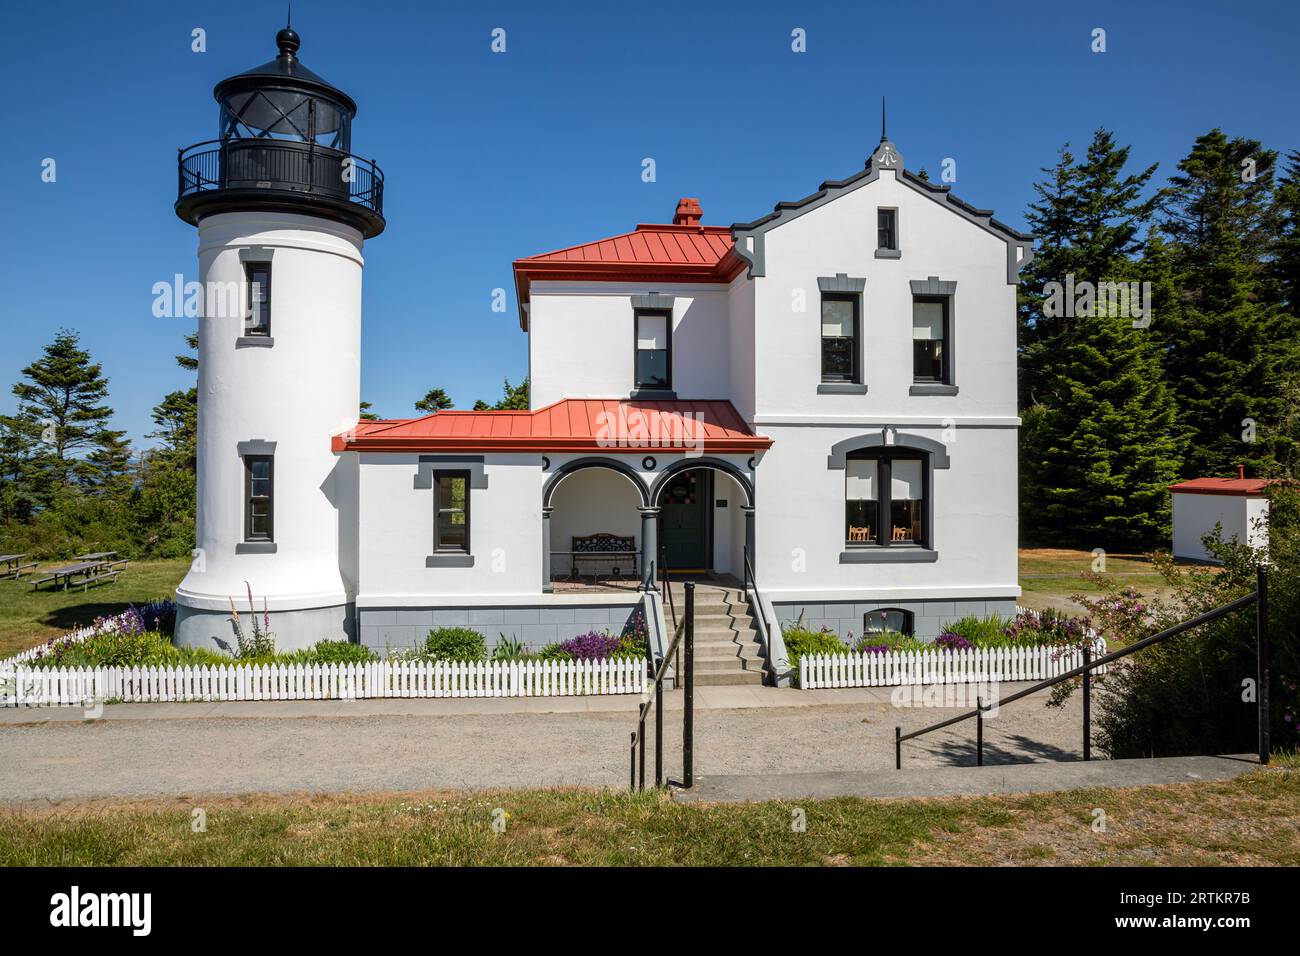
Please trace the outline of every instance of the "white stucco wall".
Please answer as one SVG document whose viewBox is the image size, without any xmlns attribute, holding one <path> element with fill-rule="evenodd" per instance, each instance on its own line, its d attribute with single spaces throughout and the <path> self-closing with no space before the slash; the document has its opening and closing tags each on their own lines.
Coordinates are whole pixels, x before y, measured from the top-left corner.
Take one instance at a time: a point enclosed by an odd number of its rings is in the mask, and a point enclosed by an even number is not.
<svg viewBox="0 0 1300 956">
<path fill-rule="evenodd" d="M 270 251 L 272 267 L 271 347 L 235 347 L 243 331 L 243 314 L 207 315 L 199 321 L 197 542 L 201 553 L 177 591 L 178 602 L 187 607 L 228 612 L 230 596 L 242 596 L 248 580 L 260 606 L 263 597 L 271 610 L 292 610 L 344 604 L 351 592 L 341 567 L 339 506 L 349 495 L 346 476 L 339 476 L 340 461 L 330 448 L 331 436 L 356 423 L 358 406 L 362 257 L 362 236 L 351 227 L 312 217 L 261 212 L 242 212 L 207 216 L 198 228 L 200 279 L 206 283 L 243 283 L 244 273 L 239 251 L 255 246 Z M 237 446 L 248 440 L 274 441 L 274 536 L 275 554 L 235 554 L 244 530 L 244 466 Z"/>
<path fill-rule="evenodd" d="M 1267 528 L 1268 502 L 1266 498 L 1226 495 L 1179 493 L 1172 493 L 1173 543 L 1172 552 L 1174 557 L 1198 561 L 1214 560 L 1202 543 L 1202 537 L 1212 531 L 1217 523 L 1222 525 L 1222 536 L 1225 541 L 1235 538 L 1255 548 L 1264 547 L 1267 543 Z"/>
<path fill-rule="evenodd" d="M 947 597 L 1014 597 L 1018 594 L 1016 429 L 958 429 L 948 448 L 950 468 L 933 470 L 933 548 L 938 554 L 936 561 L 911 563 L 841 563 L 840 556 L 845 550 L 845 470 L 827 467 L 831 446 L 842 440 L 879 434 L 879 428 L 774 426 L 763 429 L 775 439 L 759 465 L 756 518 L 756 574 L 764 592 L 773 600 L 901 600 Z M 909 433 L 940 442 L 944 430 L 933 427 L 901 428 L 898 444 L 904 444 Z"/>
<path fill-rule="evenodd" d="M 565 398 L 626 398 L 634 389 L 634 349 L 632 296 L 652 292 L 673 296 L 672 385 L 678 396 L 702 399 L 725 399 L 730 397 L 728 288 L 715 284 L 687 284 L 644 287 L 620 283 L 573 284 L 543 281 L 533 283 L 530 290 L 529 339 L 532 408 L 539 408 Z"/>
<path fill-rule="evenodd" d="M 1015 286 L 1006 282 L 1006 242 L 896 180 L 892 171 L 883 171 L 878 179 L 774 228 L 766 234 L 765 276 L 755 280 L 757 417 L 796 416 L 805 419 L 870 414 L 880 416 L 1016 416 L 1016 337 Z M 862 303 L 865 378 L 869 395 L 819 395 L 821 342 L 819 278 L 839 274 L 866 279 Z M 957 282 L 953 318 L 957 396 L 912 396 L 912 281 L 931 277 Z M 901 259 L 875 258 L 877 207 L 897 207 Z M 795 312 L 801 291 L 805 311 Z"/>
<path fill-rule="evenodd" d="M 541 581 L 541 481 L 540 455 L 488 455 L 482 467 L 489 487 L 470 491 L 470 544 L 474 562 L 473 567 L 426 567 L 426 558 L 433 553 L 434 490 L 415 487 L 420 455 L 368 453 L 360 455 L 360 495 L 359 604 L 421 604 L 456 603 L 452 599 L 488 595 L 538 595 Z M 435 467 L 464 468 L 459 462 Z"/>
</svg>

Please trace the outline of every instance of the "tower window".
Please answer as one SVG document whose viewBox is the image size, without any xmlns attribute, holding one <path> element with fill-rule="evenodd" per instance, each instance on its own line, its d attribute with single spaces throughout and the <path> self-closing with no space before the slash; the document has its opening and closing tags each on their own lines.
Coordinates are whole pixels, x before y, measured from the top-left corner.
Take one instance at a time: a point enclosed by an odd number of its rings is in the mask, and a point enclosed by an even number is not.
<svg viewBox="0 0 1300 956">
<path fill-rule="evenodd" d="M 434 471 L 435 499 L 434 552 L 470 553 L 470 508 L 469 493 L 470 471 Z"/>
<path fill-rule="evenodd" d="M 271 264 L 267 262 L 246 262 L 245 273 L 247 292 L 244 332 L 244 336 L 269 336 L 271 315 Z"/>
<path fill-rule="evenodd" d="M 245 541 L 273 541 L 274 460 L 272 455 L 245 455 L 244 459 L 246 475 L 245 535 Z"/>
<path fill-rule="evenodd" d="M 671 389 L 671 312 L 666 310 L 637 310 L 635 314 L 635 387 L 639 389 Z"/>
</svg>

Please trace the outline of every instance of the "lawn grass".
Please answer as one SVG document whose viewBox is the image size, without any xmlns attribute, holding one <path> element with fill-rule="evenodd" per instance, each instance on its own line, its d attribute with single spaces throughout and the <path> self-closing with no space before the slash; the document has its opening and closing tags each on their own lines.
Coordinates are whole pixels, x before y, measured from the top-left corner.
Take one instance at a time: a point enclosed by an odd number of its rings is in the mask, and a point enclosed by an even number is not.
<svg viewBox="0 0 1300 956">
<path fill-rule="evenodd" d="M 1075 865 L 1300 865 L 1300 769 L 1271 768 L 1232 780 L 1121 790 L 1098 789 L 1045 795 L 876 801 L 853 798 L 730 805 L 680 805 L 657 793 L 567 790 L 329 796 L 272 796 L 127 802 L 0 810 L 0 865 L 886 865 L 911 864 L 963 865 L 1032 864 Z M 206 832 L 194 832 L 195 809 L 203 810 Z M 1098 807 L 1106 812 L 1104 832 L 1093 829 Z M 791 826 L 799 809 L 807 822 L 803 833 Z M 493 816 L 504 820 L 504 832 L 494 832 Z"/>
<path fill-rule="evenodd" d="M 115 582 L 91 587 L 84 593 L 79 587 L 65 590 L 50 590 L 48 585 L 34 592 L 29 581 L 42 575 L 30 574 L 20 581 L 0 580 L 0 659 L 42 643 L 67 631 L 90 623 L 96 617 L 121 612 L 129 607 L 172 595 L 188 569 L 190 558 L 132 562 Z M 50 568 L 66 565 L 66 561 L 41 566 Z"/>
</svg>

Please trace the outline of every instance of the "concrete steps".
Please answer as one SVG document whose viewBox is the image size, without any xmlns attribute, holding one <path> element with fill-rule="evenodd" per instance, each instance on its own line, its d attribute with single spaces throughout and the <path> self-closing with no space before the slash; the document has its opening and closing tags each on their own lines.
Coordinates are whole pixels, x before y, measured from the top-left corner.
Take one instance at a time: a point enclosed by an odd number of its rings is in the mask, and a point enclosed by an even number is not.
<svg viewBox="0 0 1300 956">
<path fill-rule="evenodd" d="M 765 661 L 746 599 L 737 588 L 709 583 L 697 583 L 694 594 L 694 656 L 695 684 L 701 686 L 762 685 L 764 678 Z M 672 584 L 672 598 L 679 615 L 685 612 L 685 591 L 679 584 Z"/>
</svg>

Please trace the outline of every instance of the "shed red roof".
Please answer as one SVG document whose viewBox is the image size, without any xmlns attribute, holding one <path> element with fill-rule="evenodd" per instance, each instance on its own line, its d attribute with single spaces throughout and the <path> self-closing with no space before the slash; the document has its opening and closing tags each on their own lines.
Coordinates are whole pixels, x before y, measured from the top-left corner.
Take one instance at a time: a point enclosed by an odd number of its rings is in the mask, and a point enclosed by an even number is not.
<svg viewBox="0 0 1300 956">
<path fill-rule="evenodd" d="M 418 419 L 360 421 L 353 430 L 333 437 L 333 451 L 434 452 L 588 452 L 604 454 L 636 454 L 658 449 L 678 449 L 712 453 L 741 453 L 762 450 L 773 444 L 770 438 L 754 434 L 728 400 L 662 401 L 604 399 L 569 399 L 533 411 L 440 411 Z"/>
<path fill-rule="evenodd" d="M 733 250 L 731 227 L 699 225 L 699 200 L 682 199 L 672 224 L 638 224 L 634 231 L 516 260 L 513 264 L 521 313 L 521 327 L 527 328 L 522 306 L 528 301 L 531 281 L 538 279 L 560 280 L 664 282 L 730 282 L 744 269 L 745 263 Z"/>
<path fill-rule="evenodd" d="M 1226 478 L 1204 477 L 1181 482 L 1168 486 L 1171 492 L 1182 493 L 1220 495 L 1249 496 L 1262 495 L 1266 487 L 1279 479 L 1243 478 Z"/>
</svg>

